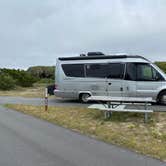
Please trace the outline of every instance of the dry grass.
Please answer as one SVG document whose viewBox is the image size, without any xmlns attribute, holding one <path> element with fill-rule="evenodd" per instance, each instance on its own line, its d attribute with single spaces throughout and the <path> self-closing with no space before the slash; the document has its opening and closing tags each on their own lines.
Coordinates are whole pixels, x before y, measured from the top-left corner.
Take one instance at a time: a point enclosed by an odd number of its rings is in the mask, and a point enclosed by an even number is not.
<svg viewBox="0 0 166 166">
<path fill-rule="evenodd" d="M 40 106 L 15 105 L 14 105 L 5 105 L 8 107 L 16 110 L 48 121 L 73 130 L 91 136 L 109 143 L 111 143 L 125 147 L 138 152 L 144 154 L 166 161 L 166 113 L 152 113 L 149 121 L 146 125 L 143 121 L 143 114 L 137 113 L 114 113 L 111 119 L 104 120 L 103 115 L 100 111 L 90 109 L 71 107 L 49 107 L 49 111 L 47 112 L 44 111 L 44 107 Z"/>
<path fill-rule="evenodd" d="M 16 88 L 16 89 L 8 91 L 0 91 L 0 96 L 14 96 L 27 97 L 31 98 L 32 96 L 32 98 L 39 97 L 44 97 L 44 90 L 46 85 L 44 84 L 36 84 L 32 87 L 25 88 L 19 87 Z"/>
</svg>

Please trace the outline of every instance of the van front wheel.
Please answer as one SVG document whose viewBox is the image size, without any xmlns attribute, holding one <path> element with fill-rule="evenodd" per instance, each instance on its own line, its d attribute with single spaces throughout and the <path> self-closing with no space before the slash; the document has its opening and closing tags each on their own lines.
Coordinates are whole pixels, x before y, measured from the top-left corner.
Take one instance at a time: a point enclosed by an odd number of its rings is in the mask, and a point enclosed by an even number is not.
<svg viewBox="0 0 166 166">
<path fill-rule="evenodd" d="M 88 102 L 87 98 L 90 97 L 90 94 L 86 93 L 82 94 L 80 94 L 79 100 L 84 103 L 87 103 Z"/>
<path fill-rule="evenodd" d="M 166 91 L 164 91 L 160 93 L 159 98 L 159 104 L 166 105 Z"/>
</svg>

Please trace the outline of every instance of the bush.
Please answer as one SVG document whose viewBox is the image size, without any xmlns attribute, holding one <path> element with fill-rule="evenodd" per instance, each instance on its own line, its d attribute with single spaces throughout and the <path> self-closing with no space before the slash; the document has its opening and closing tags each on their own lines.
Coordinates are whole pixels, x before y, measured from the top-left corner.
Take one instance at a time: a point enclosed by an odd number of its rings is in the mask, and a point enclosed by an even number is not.
<svg viewBox="0 0 166 166">
<path fill-rule="evenodd" d="M 55 81 L 52 79 L 43 78 L 41 79 L 36 83 L 47 84 L 53 84 Z"/>
<path fill-rule="evenodd" d="M 0 89 L 3 90 L 7 90 L 14 89 L 14 88 L 16 84 L 15 85 L 15 80 L 9 75 L 8 74 L 0 73 Z"/>
<path fill-rule="evenodd" d="M 17 85 L 24 87 L 29 87 L 33 86 L 33 82 L 34 83 L 38 80 L 33 77 L 28 73 L 24 71 L 20 71 L 17 77 L 15 78 L 16 80 Z"/>
<path fill-rule="evenodd" d="M 31 75 L 27 72 L 23 70 L 7 69 L 1 69 L 0 71 L 5 75 L 10 76 L 14 81 L 15 79 L 15 84 L 19 86 L 25 87 L 29 87 L 33 85 L 33 82 L 34 84 L 37 80 L 36 78 Z"/>
<path fill-rule="evenodd" d="M 166 73 L 166 62 L 155 62 L 156 65 L 160 68 Z"/>
<path fill-rule="evenodd" d="M 42 79 L 42 78 L 53 79 L 54 81 L 55 77 L 55 66 L 33 66 L 35 67 L 31 67 L 27 70 L 32 76 Z"/>
</svg>

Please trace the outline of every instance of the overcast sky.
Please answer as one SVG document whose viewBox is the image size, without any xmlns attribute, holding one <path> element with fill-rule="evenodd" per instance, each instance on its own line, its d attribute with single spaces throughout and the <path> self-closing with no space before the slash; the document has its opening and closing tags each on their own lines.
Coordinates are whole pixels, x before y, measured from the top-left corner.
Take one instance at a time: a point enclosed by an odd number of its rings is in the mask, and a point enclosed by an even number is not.
<svg viewBox="0 0 166 166">
<path fill-rule="evenodd" d="M 0 68 L 4 67 L 17 68 L 26 68 L 35 65 L 55 65 L 56 57 L 76 55 L 81 53 L 85 53 L 89 51 L 100 51 L 111 54 L 118 53 L 139 54 L 151 59 L 153 61 L 157 61 L 166 60 L 166 0 L 0 0 L 0 59 Z"/>
</svg>

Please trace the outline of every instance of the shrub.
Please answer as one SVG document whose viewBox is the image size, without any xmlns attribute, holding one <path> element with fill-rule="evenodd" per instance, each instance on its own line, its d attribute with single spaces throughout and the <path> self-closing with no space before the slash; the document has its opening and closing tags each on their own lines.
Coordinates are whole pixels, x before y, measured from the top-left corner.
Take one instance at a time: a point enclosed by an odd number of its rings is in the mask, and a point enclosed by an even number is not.
<svg viewBox="0 0 166 166">
<path fill-rule="evenodd" d="M 53 79 L 54 81 L 55 77 L 54 79 L 55 75 L 55 66 L 33 66 L 35 67 L 31 67 L 27 70 L 32 76 L 42 79 L 42 78 Z"/>
<path fill-rule="evenodd" d="M 17 77 L 15 78 L 16 80 L 17 85 L 24 87 L 29 87 L 33 86 L 33 82 L 34 83 L 38 80 L 36 79 L 28 73 L 24 71 L 20 71 Z"/>
<path fill-rule="evenodd" d="M 1 73 L 2 73 L 11 77 L 12 77 L 13 80 L 15 80 L 16 85 L 24 87 L 29 87 L 33 85 L 33 83 L 37 81 L 38 80 L 27 72 L 23 70 L 7 69 L 1 69 Z"/>
<path fill-rule="evenodd" d="M 1 72 L 0 75 L 0 89 L 3 90 L 7 90 L 14 89 L 14 88 L 16 84 L 15 85 L 15 80 L 9 75 Z"/>
<path fill-rule="evenodd" d="M 166 62 L 155 62 L 156 65 L 160 68 L 166 73 Z"/>
<path fill-rule="evenodd" d="M 36 83 L 47 84 L 53 84 L 55 81 L 52 79 L 43 78 L 41 79 Z"/>
</svg>

